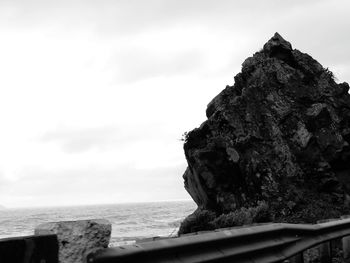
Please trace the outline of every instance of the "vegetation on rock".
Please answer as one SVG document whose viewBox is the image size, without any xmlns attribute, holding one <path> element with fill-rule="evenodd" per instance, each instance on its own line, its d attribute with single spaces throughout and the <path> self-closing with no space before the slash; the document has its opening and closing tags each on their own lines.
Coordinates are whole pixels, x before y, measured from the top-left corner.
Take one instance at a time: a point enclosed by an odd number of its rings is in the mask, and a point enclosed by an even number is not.
<svg viewBox="0 0 350 263">
<path fill-rule="evenodd" d="M 261 202 L 255 207 L 241 207 L 241 208 L 226 214 L 222 214 L 218 216 L 211 211 L 205 210 L 197 210 L 189 217 L 183 222 L 179 230 L 179 234 L 194 232 L 199 231 L 238 226 L 247 225 L 255 223 L 271 222 L 272 220 L 269 208 L 266 202 Z"/>
</svg>

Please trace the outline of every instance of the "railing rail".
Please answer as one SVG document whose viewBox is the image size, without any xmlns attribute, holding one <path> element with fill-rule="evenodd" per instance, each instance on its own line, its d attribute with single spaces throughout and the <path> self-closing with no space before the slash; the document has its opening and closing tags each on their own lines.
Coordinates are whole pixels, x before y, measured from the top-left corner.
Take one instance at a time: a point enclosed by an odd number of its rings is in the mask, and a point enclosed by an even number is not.
<svg viewBox="0 0 350 263">
<path fill-rule="evenodd" d="M 40 236 L 30 236 L 10 238 L 0 239 L 0 262 L 3 263 L 58 263 L 58 241 L 56 235 L 42 235 Z"/>
<path fill-rule="evenodd" d="M 350 235 L 350 219 L 343 219 L 314 225 L 300 224 L 268 224 L 245 227 L 224 229 L 192 235 L 184 235 L 177 238 L 164 239 L 106 249 L 90 254 L 86 260 L 91 263 L 148 262 L 157 263 L 168 262 L 186 262 L 190 263 L 205 262 L 209 263 L 214 262 L 257 262 L 261 263 L 280 262 L 319 244 L 335 239 L 341 238 Z"/>
</svg>

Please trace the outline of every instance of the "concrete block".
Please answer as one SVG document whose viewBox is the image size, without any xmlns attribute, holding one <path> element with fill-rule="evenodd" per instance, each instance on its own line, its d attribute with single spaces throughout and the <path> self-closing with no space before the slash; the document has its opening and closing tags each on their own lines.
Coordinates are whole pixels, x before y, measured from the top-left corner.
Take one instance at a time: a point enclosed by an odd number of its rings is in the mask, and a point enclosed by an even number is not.
<svg viewBox="0 0 350 263">
<path fill-rule="evenodd" d="M 35 228 L 35 235 L 57 234 L 57 236 L 59 247 L 59 263 L 83 263 L 87 254 L 98 249 L 107 248 L 111 237 L 111 224 L 109 221 L 102 219 L 96 219 L 94 220 L 87 220 L 69 221 L 46 223 L 40 225 Z"/>
</svg>

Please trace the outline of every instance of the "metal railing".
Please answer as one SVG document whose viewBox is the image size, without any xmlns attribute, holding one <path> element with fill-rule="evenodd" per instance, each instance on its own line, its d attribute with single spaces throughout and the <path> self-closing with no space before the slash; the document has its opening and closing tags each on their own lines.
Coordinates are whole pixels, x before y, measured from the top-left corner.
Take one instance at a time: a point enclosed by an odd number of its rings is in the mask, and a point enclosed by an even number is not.
<svg viewBox="0 0 350 263">
<path fill-rule="evenodd" d="M 312 225 L 302 224 L 288 224 L 276 223 L 235 228 L 223 229 L 219 229 L 214 231 L 185 235 L 175 238 L 163 239 L 130 245 L 104 249 L 88 255 L 87 262 L 92 263 L 144 262 L 161 263 L 166 262 L 170 262 L 174 263 L 179 262 L 193 263 L 202 262 L 233 262 L 237 263 L 242 262 L 257 262 L 261 263 L 280 262 L 289 259 L 294 262 L 302 262 L 303 258 L 300 253 L 314 246 L 336 239 L 345 237 L 343 243 L 349 245 L 349 237 L 346 236 L 350 235 L 350 218 Z M 327 257 L 324 257 L 320 262 L 327 262 Z M 349 248 L 344 248 L 348 254 Z"/>
<path fill-rule="evenodd" d="M 0 263 L 58 263 L 58 241 L 56 235 L 43 235 L 39 236 L 30 236 L 10 238 L 0 239 Z"/>
</svg>

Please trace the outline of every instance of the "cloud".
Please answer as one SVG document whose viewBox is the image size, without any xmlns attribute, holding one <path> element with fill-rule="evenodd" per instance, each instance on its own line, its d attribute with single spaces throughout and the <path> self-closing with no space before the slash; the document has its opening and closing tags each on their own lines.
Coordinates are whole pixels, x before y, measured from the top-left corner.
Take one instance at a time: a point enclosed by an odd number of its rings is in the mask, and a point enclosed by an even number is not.
<svg viewBox="0 0 350 263">
<path fill-rule="evenodd" d="M 50 131 L 46 132 L 39 140 L 46 143 L 51 142 L 58 143 L 62 148 L 64 152 L 69 153 L 77 153 L 87 151 L 93 148 L 97 148 L 102 149 L 116 143 L 124 143 L 126 138 L 125 133 L 122 137 L 119 131 L 116 127 L 100 127 L 96 128 L 76 129 L 65 129 Z"/>
<path fill-rule="evenodd" d="M 141 1 L 135 0 L 123 1 L 84 1 L 80 0 L 46 1 L 38 0 L 30 1 L 16 0 L 14 1 L 1 1 L 0 18 L 7 27 L 32 28 L 46 36 L 56 36 L 61 33 L 72 39 L 71 43 L 76 53 L 80 53 L 78 46 L 84 47 L 97 40 L 105 43 L 103 48 L 110 54 L 106 61 L 100 61 L 103 55 L 100 51 L 87 61 L 99 61 L 108 70 L 113 72 L 115 82 L 127 82 L 160 76 L 168 76 L 174 74 L 190 74 L 214 64 L 217 68 L 226 65 L 225 72 L 240 65 L 245 57 L 261 47 L 263 43 L 277 31 L 292 41 L 296 48 L 310 52 L 322 62 L 330 66 L 336 63 L 344 63 L 350 59 L 346 52 L 350 39 L 345 33 L 350 26 L 346 11 L 349 4 L 345 1 L 280 1 L 274 0 L 259 2 L 250 0 L 246 1 L 218 1 L 206 0 L 181 1 L 170 0 L 165 2 L 160 0 Z M 80 35 L 86 40 L 75 47 L 73 38 Z M 90 56 L 91 50 L 86 50 L 86 57 Z M 215 57 L 220 58 L 216 64 Z"/>
<path fill-rule="evenodd" d="M 92 165 L 87 167 L 73 169 L 51 170 L 46 170 L 36 167 L 28 168 L 22 172 L 22 180 L 13 185 L 11 189 L 0 192 L 0 197 L 9 206 L 34 206 L 57 205 L 75 205 L 83 203 L 89 204 L 110 203 L 137 201 L 149 201 L 179 199 L 184 199 L 189 197 L 184 189 L 182 179 L 179 180 L 179 174 L 181 175 L 185 168 L 185 164 L 160 168 L 141 170 L 131 166 L 127 165 L 110 168 L 104 168 Z M 15 201 L 11 202 L 10 197 Z"/>
<path fill-rule="evenodd" d="M 3 172 L 1 170 L 0 172 L 0 191 L 1 193 L 2 189 L 6 188 L 7 184 L 9 183 L 8 180 L 9 179 L 6 179 Z"/>
<path fill-rule="evenodd" d="M 128 49 L 124 50 L 115 56 L 114 62 L 112 65 L 116 68 L 117 76 L 117 80 L 123 82 L 134 82 L 150 78 L 160 77 L 166 77 L 183 74 L 190 74 L 202 67 L 203 59 L 203 54 L 200 54 L 200 51 L 192 50 L 188 50 L 177 52 L 167 50 L 149 52 L 151 51 L 140 47 L 136 47 L 133 49 Z"/>
<path fill-rule="evenodd" d="M 39 139 L 40 142 L 49 143 L 55 143 L 59 145 L 65 153 L 80 153 L 95 149 L 101 151 L 110 150 L 116 147 L 120 148 L 126 145 L 139 142 L 140 141 L 152 141 L 157 135 L 152 131 L 157 130 L 159 133 L 162 128 L 160 124 L 151 124 L 145 125 L 139 124 L 132 126 L 124 125 L 119 127 L 113 126 L 94 127 L 86 128 L 61 128 L 54 130 L 45 132 Z"/>
<path fill-rule="evenodd" d="M 273 20 L 278 16 L 284 16 L 296 9 L 304 9 L 310 11 L 316 5 L 326 1 L 284 1 L 272 0 L 263 2 L 251 0 L 232 1 L 228 0 L 217 1 L 209 0 L 169 0 L 165 2 L 161 0 L 142 1 L 138 0 L 123 0 L 119 1 L 107 0 L 102 1 L 86 0 L 63 0 L 59 1 L 49 0 L 33 0 L 29 2 L 21 0 L 2 0 L 1 4 L 2 16 L 8 23 L 20 26 L 43 26 L 44 23 L 53 25 L 58 24 L 63 26 L 70 30 L 84 27 L 88 27 L 96 32 L 108 35 L 129 35 L 151 30 L 162 30 L 179 24 L 211 26 L 216 28 L 223 27 L 229 27 L 236 23 L 241 27 L 253 27 L 267 20 Z"/>
<path fill-rule="evenodd" d="M 182 133 L 195 127 L 205 120 L 205 108 L 209 101 L 228 84 L 233 85 L 233 76 L 239 72 L 244 59 L 256 52 L 277 31 L 298 49 L 311 55 L 326 67 L 334 71 L 339 81 L 350 80 L 350 60 L 348 31 L 350 20 L 347 13 L 350 7 L 349 1 L 303 0 L 290 1 L 270 0 L 266 1 L 162 0 L 105 0 L 101 1 L 89 0 L 2 0 L 0 4 L 0 58 L 1 85 L 0 108 L 2 124 L 0 140 L 1 183 L 0 199 L 3 204 L 24 205 L 51 203 L 85 203 L 143 199 L 171 198 L 187 196 L 183 189 L 181 176 L 185 166 L 182 145 L 178 140 Z M 61 192 L 67 196 L 63 201 Z"/>
</svg>

